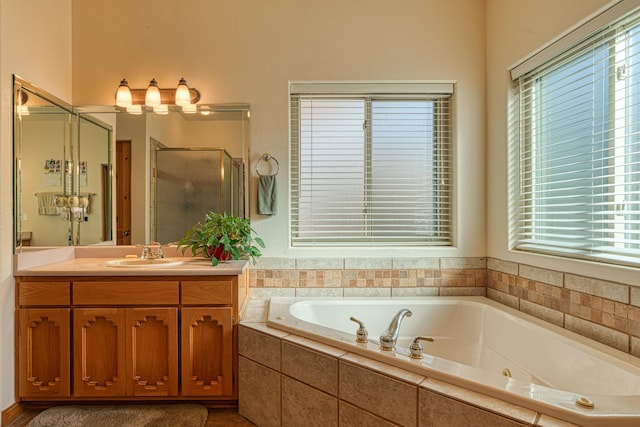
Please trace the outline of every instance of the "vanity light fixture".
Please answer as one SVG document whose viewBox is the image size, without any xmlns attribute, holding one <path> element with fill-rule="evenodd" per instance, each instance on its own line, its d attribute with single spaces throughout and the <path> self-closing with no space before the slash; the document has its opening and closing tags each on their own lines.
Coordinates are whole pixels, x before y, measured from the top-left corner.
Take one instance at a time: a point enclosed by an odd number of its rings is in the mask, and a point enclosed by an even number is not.
<svg viewBox="0 0 640 427">
<path fill-rule="evenodd" d="M 197 113 L 197 106 L 194 104 L 188 104 L 190 105 L 186 105 L 182 106 L 182 109 L 183 113 L 188 114 L 192 114 Z"/>
<path fill-rule="evenodd" d="M 18 97 L 18 104 L 16 108 L 16 112 L 21 116 L 28 115 L 30 114 L 29 109 L 30 108 L 26 105 L 27 103 L 29 98 L 27 93 L 25 90 L 19 89 L 17 99 Z"/>
<path fill-rule="evenodd" d="M 193 113 L 197 112 L 197 106 L 195 105 L 200 99 L 200 93 L 197 89 L 188 87 L 185 79 L 181 77 L 176 89 L 160 88 L 155 78 L 150 81 L 149 86 L 145 89 L 140 89 L 130 88 L 127 80 L 123 78 L 118 88 L 116 95 L 116 105 L 134 114 L 140 114 L 143 110 L 143 106 L 150 108 L 160 114 L 165 114 L 168 110 L 168 106 L 173 105 L 181 106 L 184 113 Z"/>
<path fill-rule="evenodd" d="M 145 99 L 145 105 L 149 106 L 154 108 L 159 106 L 162 104 L 161 99 L 160 91 L 156 80 L 153 78 L 150 82 L 146 90 Z"/>
<path fill-rule="evenodd" d="M 175 104 L 180 106 L 191 105 L 191 95 L 189 91 L 189 88 L 184 78 L 181 78 L 175 92 Z"/>
<path fill-rule="evenodd" d="M 127 113 L 137 115 L 141 115 L 142 113 L 142 105 L 137 104 L 133 104 L 131 105 L 126 107 L 126 109 Z"/>
<path fill-rule="evenodd" d="M 128 107 L 132 105 L 132 95 L 126 79 L 122 79 L 118 88 L 116 95 L 116 105 L 124 108 Z"/>
<path fill-rule="evenodd" d="M 156 113 L 162 115 L 167 115 L 169 111 L 168 109 L 168 105 L 164 104 L 161 104 L 154 107 L 153 108 L 154 113 Z"/>
</svg>

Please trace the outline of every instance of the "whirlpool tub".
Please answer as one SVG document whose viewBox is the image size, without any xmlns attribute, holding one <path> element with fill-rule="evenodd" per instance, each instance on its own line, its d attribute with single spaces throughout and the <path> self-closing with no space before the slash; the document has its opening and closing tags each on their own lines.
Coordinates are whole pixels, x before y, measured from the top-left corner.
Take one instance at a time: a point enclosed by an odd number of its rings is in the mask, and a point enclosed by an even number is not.
<svg viewBox="0 0 640 427">
<path fill-rule="evenodd" d="M 482 297 L 425 297 L 411 299 L 395 298 L 389 299 L 367 298 L 309 299 L 271 298 L 267 324 L 272 327 L 321 342 L 429 377 L 441 380 L 582 425 L 640 425 L 640 359 Z M 402 321 L 395 352 L 379 350 L 378 340 L 397 312 L 405 307 L 413 313 Z M 422 360 L 409 358 L 409 345 L 417 336 L 432 337 L 434 342 L 422 341 L 424 352 Z M 351 321 L 353 316 L 363 323 L 368 331 L 369 343 L 356 344 L 357 324 Z"/>
</svg>

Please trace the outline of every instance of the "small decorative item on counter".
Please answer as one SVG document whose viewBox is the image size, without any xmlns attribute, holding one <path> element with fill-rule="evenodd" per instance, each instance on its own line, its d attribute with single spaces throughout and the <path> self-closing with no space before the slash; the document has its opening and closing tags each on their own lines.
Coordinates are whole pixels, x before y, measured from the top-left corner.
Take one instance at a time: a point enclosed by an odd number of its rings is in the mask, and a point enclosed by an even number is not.
<svg viewBox="0 0 640 427">
<path fill-rule="evenodd" d="M 183 254 L 190 248 L 193 256 L 203 256 L 211 259 L 212 265 L 216 266 L 220 261 L 231 259 L 237 260 L 250 258 L 254 264 L 257 258 L 262 255 L 260 249 L 266 246 L 261 238 L 252 236 L 255 231 L 251 228 L 249 219 L 215 212 L 210 212 L 205 215 L 204 221 L 199 222 L 188 230 L 184 236 L 178 243 L 178 247 L 182 247 Z"/>
</svg>

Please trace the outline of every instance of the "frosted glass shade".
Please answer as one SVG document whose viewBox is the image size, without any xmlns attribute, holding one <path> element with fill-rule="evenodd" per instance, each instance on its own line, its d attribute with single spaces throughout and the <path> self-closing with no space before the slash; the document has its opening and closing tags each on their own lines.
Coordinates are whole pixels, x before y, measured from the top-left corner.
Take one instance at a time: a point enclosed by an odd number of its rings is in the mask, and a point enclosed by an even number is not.
<svg viewBox="0 0 640 427">
<path fill-rule="evenodd" d="M 158 107 L 161 103 L 161 97 L 157 82 L 155 79 L 152 79 L 146 91 L 145 100 L 145 105 L 152 107 Z"/>
<path fill-rule="evenodd" d="M 191 104 L 191 95 L 187 84 L 184 78 L 181 78 L 178 85 L 176 89 L 175 98 L 175 104 L 181 106 L 187 105 Z"/>
<path fill-rule="evenodd" d="M 126 108 L 132 105 L 132 95 L 126 79 L 122 79 L 118 88 L 116 95 L 116 104 L 117 106 Z"/>
</svg>

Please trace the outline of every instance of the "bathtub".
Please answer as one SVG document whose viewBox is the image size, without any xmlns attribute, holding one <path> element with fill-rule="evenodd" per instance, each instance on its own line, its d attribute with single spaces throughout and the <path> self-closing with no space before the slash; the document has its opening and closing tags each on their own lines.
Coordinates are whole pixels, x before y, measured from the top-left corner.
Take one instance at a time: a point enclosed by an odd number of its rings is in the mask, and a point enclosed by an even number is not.
<svg viewBox="0 0 640 427">
<path fill-rule="evenodd" d="M 582 425 L 605 426 L 640 425 L 640 359 L 606 346 L 483 297 L 423 297 L 410 299 L 346 298 L 319 299 L 271 298 L 267 322 L 268 326 L 308 338 L 420 374 L 450 383 Z M 395 351 L 391 352 L 379 350 L 378 339 L 396 313 L 403 308 L 411 309 L 413 316 L 403 318 Z M 423 341 L 424 357 L 418 360 L 409 358 L 408 346 L 416 336 L 433 337 L 433 342 Z M 363 322 L 369 334 L 368 344 L 355 343 L 358 324 L 350 320 L 352 316 Z"/>
</svg>

